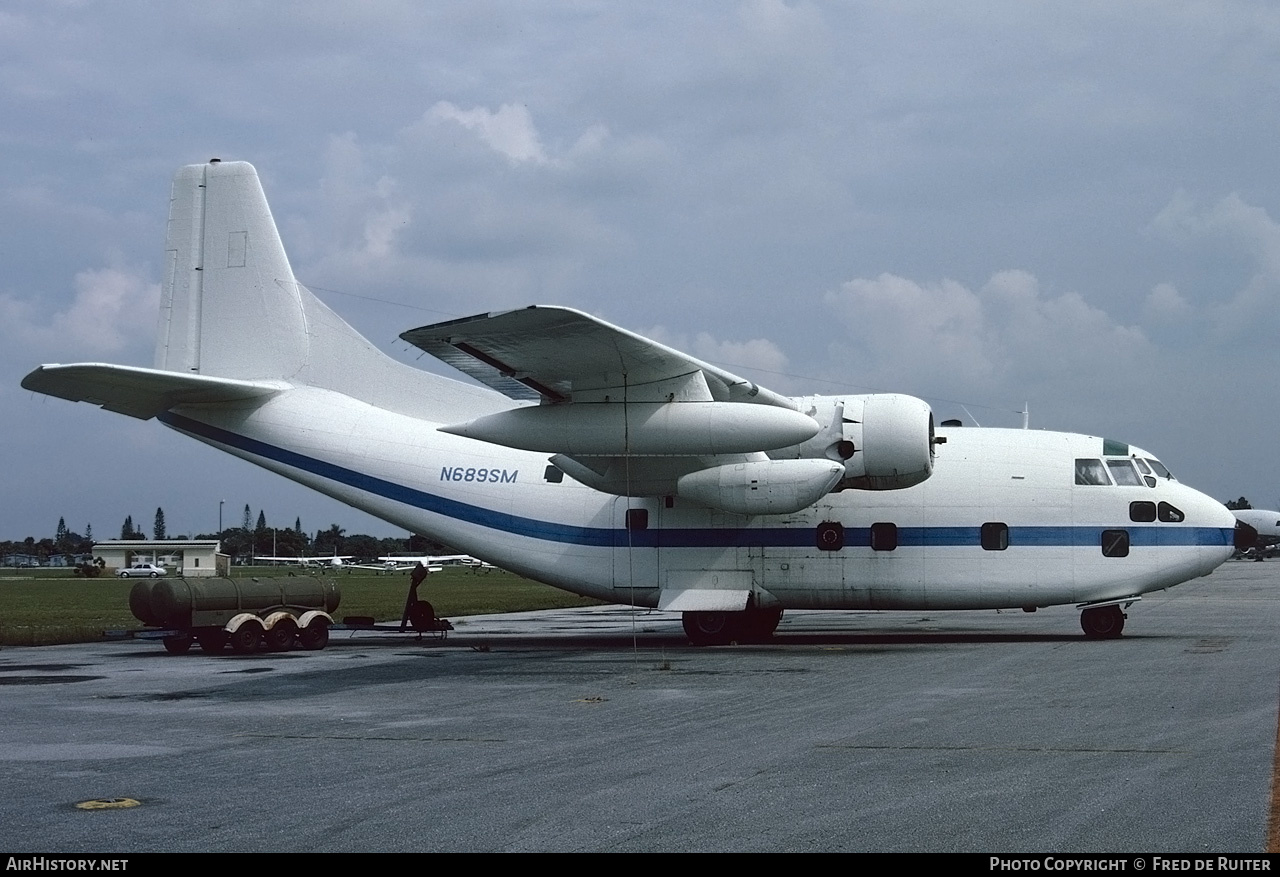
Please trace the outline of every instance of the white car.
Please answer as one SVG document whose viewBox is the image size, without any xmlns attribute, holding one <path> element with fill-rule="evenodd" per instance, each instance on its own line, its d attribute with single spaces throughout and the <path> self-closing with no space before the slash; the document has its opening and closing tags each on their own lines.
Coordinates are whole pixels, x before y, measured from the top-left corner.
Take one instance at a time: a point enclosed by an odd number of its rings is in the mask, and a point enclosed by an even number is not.
<svg viewBox="0 0 1280 877">
<path fill-rule="evenodd" d="M 149 563 L 136 563 L 130 567 L 120 570 L 118 574 L 120 578 L 141 577 L 159 577 L 167 575 L 167 571 L 162 567 Z"/>
</svg>

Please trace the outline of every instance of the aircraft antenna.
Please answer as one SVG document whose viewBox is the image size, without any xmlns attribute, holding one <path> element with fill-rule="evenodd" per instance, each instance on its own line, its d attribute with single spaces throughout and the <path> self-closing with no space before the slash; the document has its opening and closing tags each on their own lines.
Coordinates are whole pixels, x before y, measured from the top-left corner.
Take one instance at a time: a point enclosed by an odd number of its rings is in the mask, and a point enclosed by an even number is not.
<svg viewBox="0 0 1280 877">
<path fill-rule="evenodd" d="M 1022 412 L 1023 418 L 1023 422 L 1022 429 L 1027 430 L 1029 429 L 1029 403 L 1024 401 L 1024 407 Z"/>
<path fill-rule="evenodd" d="M 962 403 L 960 407 L 965 411 L 965 412 L 973 421 L 976 427 L 981 427 L 981 425 L 968 409 Z"/>
</svg>

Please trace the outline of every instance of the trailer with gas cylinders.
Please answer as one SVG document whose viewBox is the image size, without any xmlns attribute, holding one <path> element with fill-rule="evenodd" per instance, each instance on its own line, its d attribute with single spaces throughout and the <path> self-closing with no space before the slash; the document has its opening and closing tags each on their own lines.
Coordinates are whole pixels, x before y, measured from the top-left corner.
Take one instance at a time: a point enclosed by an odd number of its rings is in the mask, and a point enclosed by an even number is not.
<svg viewBox="0 0 1280 877">
<path fill-rule="evenodd" d="M 250 654 L 264 647 L 271 651 L 286 651 L 296 645 L 307 650 L 319 650 L 327 646 L 334 613 L 340 601 L 340 591 L 335 582 L 306 576 L 236 579 L 222 577 L 194 579 L 174 578 L 141 580 L 130 590 L 129 603 L 132 614 L 146 626 L 146 638 L 160 637 L 169 654 L 185 654 L 195 642 L 205 653 L 219 653 L 229 646 L 237 654 Z"/>
</svg>

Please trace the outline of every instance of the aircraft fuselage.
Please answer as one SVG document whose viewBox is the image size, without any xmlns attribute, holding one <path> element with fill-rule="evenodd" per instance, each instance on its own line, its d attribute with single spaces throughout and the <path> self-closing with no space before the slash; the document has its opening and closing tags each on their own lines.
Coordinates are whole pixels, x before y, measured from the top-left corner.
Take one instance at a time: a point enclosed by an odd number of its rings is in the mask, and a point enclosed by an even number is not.
<svg viewBox="0 0 1280 877">
<path fill-rule="evenodd" d="M 751 591 L 759 605 L 783 608 L 918 609 L 1034 607 L 1122 600 L 1207 574 L 1231 554 L 1234 519 L 1218 502 L 1168 477 L 1139 479 L 1140 484 L 1076 484 L 1076 460 L 1123 460 L 1131 453 L 1105 455 L 1102 438 L 1054 432 L 971 428 L 941 429 L 934 475 L 915 487 L 885 491 L 843 490 L 791 515 L 747 516 L 714 510 L 677 497 L 617 497 L 588 488 L 550 469 L 547 456 L 438 432 L 437 425 L 370 405 L 332 391 L 301 387 L 244 410 L 190 406 L 160 417 L 167 425 L 415 532 L 422 533 L 493 564 L 576 593 L 639 606 L 660 606 L 661 595 L 689 588 Z"/>
</svg>

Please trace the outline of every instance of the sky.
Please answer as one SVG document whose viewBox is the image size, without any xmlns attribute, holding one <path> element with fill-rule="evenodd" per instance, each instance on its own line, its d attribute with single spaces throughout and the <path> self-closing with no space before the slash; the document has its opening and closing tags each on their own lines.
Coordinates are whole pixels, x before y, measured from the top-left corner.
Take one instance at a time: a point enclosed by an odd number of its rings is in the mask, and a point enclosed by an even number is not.
<svg viewBox="0 0 1280 877">
<path fill-rule="evenodd" d="M 443 319 L 534 304 L 567 304 L 716 363 L 785 394 L 902 392 L 924 397 L 940 419 L 1018 428 L 1027 404 L 1031 427 L 1094 434 L 1133 443 L 1160 457 L 1181 480 L 1222 500 L 1247 495 L 1255 506 L 1280 507 L 1277 435 L 1280 299 L 1280 7 L 1268 2 L 780 2 L 451 2 L 169 3 L 21 0 L 0 7 L 0 505 L 0 540 L 52 536 L 61 517 L 71 530 L 115 537 L 126 514 L 146 529 L 161 506 L 171 535 L 238 525 L 246 503 L 273 525 L 403 536 L 400 530 L 150 423 L 23 391 L 19 380 L 38 363 L 95 361 L 151 366 L 169 186 L 179 166 L 218 157 L 257 166 L 298 279 L 393 357 L 422 365 L 398 333 Z"/>
</svg>

